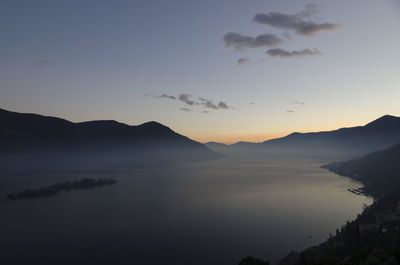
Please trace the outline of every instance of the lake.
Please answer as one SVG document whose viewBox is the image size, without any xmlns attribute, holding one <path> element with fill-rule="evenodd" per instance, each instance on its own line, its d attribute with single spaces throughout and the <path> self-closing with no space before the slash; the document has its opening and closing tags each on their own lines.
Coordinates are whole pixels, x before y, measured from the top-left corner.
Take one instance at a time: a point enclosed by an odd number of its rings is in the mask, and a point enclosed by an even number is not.
<svg viewBox="0 0 400 265">
<path fill-rule="evenodd" d="M 250 255 L 274 262 L 292 250 L 300 250 L 324 241 L 348 220 L 353 219 L 362 211 L 364 205 L 372 204 L 372 199 L 350 193 L 347 189 L 361 187 L 360 183 L 334 174 L 319 167 L 325 162 L 310 159 L 262 157 L 229 157 L 220 160 L 188 163 L 174 167 L 142 168 L 127 172 L 98 172 L 94 173 L 60 172 L 19 176 L 0 176 L 0 248 L 3 264 L 133 264 L 216 265 L 235 265 L 244 257 Z M 88 190 L 63 192 L 54 197 L 16 201 L 5 201 L 5 193 L 82 177 L 101 177 L 114 178 L 119 182 L 115 185 Z"/>
</svg>

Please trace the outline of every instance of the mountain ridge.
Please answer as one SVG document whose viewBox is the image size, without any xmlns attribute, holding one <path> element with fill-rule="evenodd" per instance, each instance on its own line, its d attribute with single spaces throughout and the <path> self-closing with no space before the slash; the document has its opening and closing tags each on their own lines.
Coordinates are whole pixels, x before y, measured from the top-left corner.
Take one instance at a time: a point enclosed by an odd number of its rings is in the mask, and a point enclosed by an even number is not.
<svg viewBox="0 0 400 265">
<path fill-rule="evenodd" d="M 21 113 L 0 109 L 0 153 L 3 157 L 16 156 L 22 159 L 23 165 L 34 164 L 31 160 L 33 155 L 51 161 L 61 157 L 70 161 L 80 159 L 88 163 L 96 159 L 102 163 L 126 161 L 126 164 L 151 164 L 154 160 L 171 161 L 205 160 L 218 158 L 219 155 L 204 145 L 175 132 L 170 128 L 160 123 L 152 121 L 132 126 L 112 120 L 100 120 L 81 122 L 76 123 L 60 118 L 29 113 Z M 42 160 L 39 164 L 43 166 Z"/>
<path fill-rule="evenodd" d="M 226 150 L 230 149 L 267 150 L 273 152 L 298 154 L 307 153 L 321 154 L 331 152 L 338 152 L 352 156 L 366 153 L 388 147 L 395 144 L 400 143 L 400 117 L 389 115 L 385 115 L 362 126 L 346 127 L 328 131 L 306 132 L 305 133 L 295 132 L 289 134 L 283 137 L 267 140 L 259 143 L 245 142 L 240 142 L 226 146 Z"/>
</svg>

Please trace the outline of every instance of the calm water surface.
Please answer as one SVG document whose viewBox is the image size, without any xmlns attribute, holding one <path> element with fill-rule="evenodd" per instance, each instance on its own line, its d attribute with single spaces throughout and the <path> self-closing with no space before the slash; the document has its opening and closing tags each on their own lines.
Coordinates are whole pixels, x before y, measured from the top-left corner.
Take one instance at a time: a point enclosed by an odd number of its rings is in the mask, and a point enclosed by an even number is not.
<svg viewBox="0 0 400 265">
<path fill-rule="evenodd" d="M 140 169 L 131 172 L 86 174 L 64 173 L 23 176 L 0 176 L 0 254 L 7 264 L 117 264 L 232 265 L 237 264 L 242 257 L 250 255 L 274 262 L 292 250 L 300 250 L 323 241 L 347 220 L 355 218 L 362 210 L 363 205 L 372 203 L 371 199 L 348 192 L 348 188 L 360 188 L 360 184 L 320 168 L 322 161 L 268 158 L 257 159 L 253 158 L 228 158 L 216 161 L 198 162 L 172 167 Z M 51 198 L 16 201 L 6 201 L 3 196 L 8 192 L 83 177 L 112 177 L 119 181 L 116 185 L 81 191 L 65 192 Z"/>
</svg>

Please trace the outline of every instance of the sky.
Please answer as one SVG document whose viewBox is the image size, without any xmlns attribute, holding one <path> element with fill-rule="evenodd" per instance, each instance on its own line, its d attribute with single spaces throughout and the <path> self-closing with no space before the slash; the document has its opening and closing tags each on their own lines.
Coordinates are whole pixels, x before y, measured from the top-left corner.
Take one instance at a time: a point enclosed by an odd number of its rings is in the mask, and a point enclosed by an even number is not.
<svg viewBox="0 0 400 265">
<path fill-rule="evenodd" d="M 0 0 L 0 108 L 16 111 L 61 117 L 76 122 L 89 120 L 112 119 L 135 126 L 148 121 L 157 121 L 186 136 L 202 142 L 213 141 L 227 143 L 242 141 L 258 142 L 296 132 L 328 130 L 365 124 L 385 114 L 400 116 L 400 0 L 337 0 L 333 1 L 271 0 L 114 0 Z"/>
</svg>

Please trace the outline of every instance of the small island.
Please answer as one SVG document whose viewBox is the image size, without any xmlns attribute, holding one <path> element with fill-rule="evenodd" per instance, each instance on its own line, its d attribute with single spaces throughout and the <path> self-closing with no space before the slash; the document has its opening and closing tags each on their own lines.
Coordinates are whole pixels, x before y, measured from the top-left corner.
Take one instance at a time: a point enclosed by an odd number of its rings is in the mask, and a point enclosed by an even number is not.
<svg viewBox="0 0 400 265">
<path fill-rule="evenodd" d="M 15 192 L 7 195 L 7 199 L 12 200 L 29 199 L 41 197 L 46 197 L 53 196 L 63 191 L 79 190 L 84 189 L 88 189 L 103 186 L 112 185 L 118 182 L 113 179 L 107 178 L 101 179 L 85 178 L 79 179 L 81 180 L 68 181 L 56 184 L 35 189 L 28 189 L 24 191 L 19 192 Z"/>
</svg>

